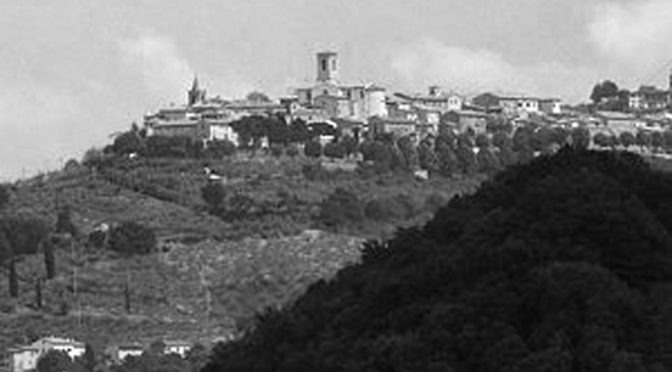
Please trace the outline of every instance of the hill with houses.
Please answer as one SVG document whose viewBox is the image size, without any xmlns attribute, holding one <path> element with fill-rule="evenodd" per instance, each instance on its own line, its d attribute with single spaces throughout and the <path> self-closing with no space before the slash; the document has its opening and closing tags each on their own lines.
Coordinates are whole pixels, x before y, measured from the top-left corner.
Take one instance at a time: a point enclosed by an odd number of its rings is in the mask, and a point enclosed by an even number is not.
<svg viewBox="0 0 672 372">
<path fill-rule="evenodd" d="M 313 282 L 333 277 L 341 268 L 360 262 L 364 241 L 394 238 L 404 228 L 426 224 L 440 207 L 456 197 L 468 195 L 503 170 L 569 149 L 635 152 L 646 156 L 654 167 L 667 170 L 672 149 L 672 122 L 660 95 L 641 90 L 625 105 L 624 94 L 600 87 L 591 107 L 569 107 L 555 98 L 489 94 L 467 97 L 432 86 L 427 94 L 390 93 L 378 84 L 344 84 L 338 80 L 338 54 L 330 52 L 317 54 L 318 77 L 315 85 L 297 89 L 294 96 L 273 100 L 258 91 L 240 101 L 209 97 L 196 78 L 187 95 L 187 104 L 168 107 L 146 116 L 141 127 L 134 124 L 102 149 L 92 149 L 80 160 L 70 160 L 63 169 L 7 185 L 0 194 L 0 289 L 0 332 L 0 350 L 30 343 L 43 336 L 58 335 L 84 341 L 101 350 L 111 344 L 177 339 L 208 343 L 235 338 L 256 327 L 256 314 L 286 306 L 299 298 Z"/>
</svg>

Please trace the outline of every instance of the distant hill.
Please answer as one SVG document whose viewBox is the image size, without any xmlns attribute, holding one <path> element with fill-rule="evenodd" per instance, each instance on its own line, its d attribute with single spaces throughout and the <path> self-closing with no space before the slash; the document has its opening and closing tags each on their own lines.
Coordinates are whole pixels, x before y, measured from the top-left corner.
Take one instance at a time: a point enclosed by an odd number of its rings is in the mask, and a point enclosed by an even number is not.
<svg viewBox="0 0 672 372">
<path fill-rule="evenodd" d="M 393 239 L 366 245 L 361 262 L 342 269 L 333 280 L 324 279 L 312 285 L 304 296 L 282 310 L 270 310 L 259 316 L 253 329 L 240 341 L 218 347 L 211 363 L 204 371 L 608 371 L 659 371 L 672 370 L 672 176 L 651 170 L 641 158 L 627 153 L 577 151 L 564 149 L 552 157 L 543 156 L 526 165 L 514 166 L 482 185 L 476 194 L 455 198 L 423 227 L 400 230 Z"/>
</svg>

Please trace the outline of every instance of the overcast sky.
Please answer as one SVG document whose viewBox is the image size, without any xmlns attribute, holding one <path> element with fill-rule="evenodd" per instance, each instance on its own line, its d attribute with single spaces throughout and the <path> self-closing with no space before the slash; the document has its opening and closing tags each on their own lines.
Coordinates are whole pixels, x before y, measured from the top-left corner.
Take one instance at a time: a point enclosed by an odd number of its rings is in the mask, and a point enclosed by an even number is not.
<svg viewBox="0 0 672 372">
<path fill-rule="evenodd" d="M 140 122 L 143 114 L 171 102 L 181 103 L 195 73 L 211 94 L 227 98 L 241 96 L 252 90 L 261 90 L 275 96 L 287 93 L 289 88 L 310 84 L 315 79 L 314 52 L 327 49 L 340 52 L 342 80 L 349 83 L 372 81 L 396 91 L 420 92 L 432 83 L 463 93 L 490 91 L 559 97 L 571 103 L 586 99 L 595 81 L 609 77 L 625 88 L 635 88 L 640 82 L 666 85 L 666 65 L 672 58 L 672 44 L 668 41 L 672 31 L 672 0 L 360 0 L 356 1 L 294 0 L 113 1 L 81 0 L 0 0 L 0 180 L 9 180 L 60 166 L 69 158 L 79 158 L 86 149 L 104 144 L 112 132 L 126 129 L 134 121 Z"/>
</svg>

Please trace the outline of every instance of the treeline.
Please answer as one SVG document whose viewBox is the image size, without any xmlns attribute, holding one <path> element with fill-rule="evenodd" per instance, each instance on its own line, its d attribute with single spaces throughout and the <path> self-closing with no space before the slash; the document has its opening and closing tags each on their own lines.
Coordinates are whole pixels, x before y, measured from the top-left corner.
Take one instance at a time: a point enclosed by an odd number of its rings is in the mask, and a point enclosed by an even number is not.
<svg viewBox="0 0 672 372">
<path fill-rule="evenodd" d="M 541 156 L 524 165 L 512 166 L 483 185 L 476 194 L 452 199 L 426 226 L 399 231 L 393 240 L 367 243 L 363 251 L 362 262 L 343 269 L 333 280 L 314 283 L 302 297 L 282 310 L 270 309 L 263 313 L 240 341 L 218 346 L 205 372 L 226 371 L 558 371 L 667 371 L 672 365 L 669 356 L 672 352 L 672 303 L 669 286 L 672 281 L 672 177 L 651 171 L 642 159 L 630 153 L 594 152 L 565 148 L 552 156 Z"/>
</svg>

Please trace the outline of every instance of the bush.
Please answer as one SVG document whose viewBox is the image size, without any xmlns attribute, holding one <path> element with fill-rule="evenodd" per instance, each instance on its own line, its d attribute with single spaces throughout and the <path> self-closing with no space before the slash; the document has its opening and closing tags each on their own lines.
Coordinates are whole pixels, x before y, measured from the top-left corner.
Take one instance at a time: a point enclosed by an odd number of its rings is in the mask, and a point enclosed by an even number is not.
<svg viewBox="0 0 672 372">
<path fill-rule="evenodd" d="M 342 143 L 338 142 L 332 142 L 325 145 L 324 150 L 324 155 L 330 158 L 336 158 L 341 159 L 345 157 L 346 155 L 346 151 L 345 147 Z"/>
<path fill-rule="evenodd" d="M 338 188 L 324 200 L 322 202 L 320 206 L 321 209 L 319 217 L 319 221 L 326 226 L 332 228 L 362 222 L 364 218 L 364 212 L 362 204 L 356 194 L 342 188 Z"/>
<path fill-rule="evenodd" d="M 287 156 L 292 157 L 296 157 L 299 153 L 298 147 L 291 145 L 290 146 L 286 148 L 285 153 Z"/>
<path fill-rule="evenodd" d="M 283 153 L 283 147 L 280 145 L 276 144 L 272 144 L 270 147 L 270 152 L 273 157 L 280 157 Z"/>
<path fill-rule="evenodd" d="M 209 143 L 205 151 L 206 155 L 213 158 L 219 158 L 234 155 L 237 151 L 236 147 L 234 143 L 228 140 L 216 140 Z"/>
<path fill-rule="evenodd" d="M 322 152 L 322 145 L 317 141 L 310 141 L 305 144 L 304 150 L 304 154 L 309 157 L 317 158 L 321 156 Z"/>
<path fill-rule="evenodd" d="M 130 255 L 137 254 L 147 254 L 154 251 L 157 244 L 157 240 L 154 231 L 138 223 L 127 221 L 111 229 L 109 240 L 109 248 L 117 252 Z"/>
</svg>

